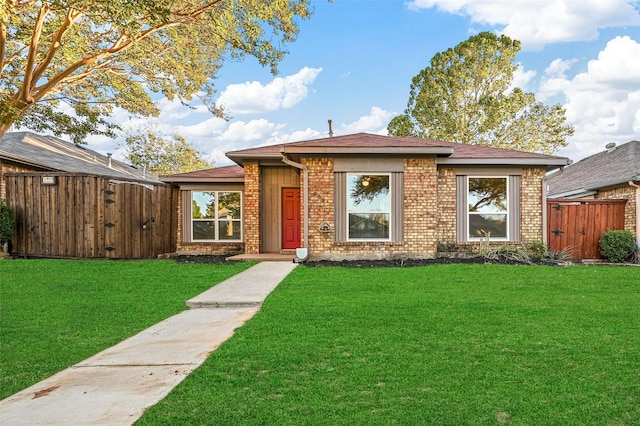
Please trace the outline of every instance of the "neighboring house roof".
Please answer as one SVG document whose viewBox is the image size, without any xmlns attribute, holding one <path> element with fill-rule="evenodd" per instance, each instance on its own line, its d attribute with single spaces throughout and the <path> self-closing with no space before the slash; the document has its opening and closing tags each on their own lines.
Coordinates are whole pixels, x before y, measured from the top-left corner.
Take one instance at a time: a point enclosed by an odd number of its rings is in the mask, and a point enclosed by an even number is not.
<svg viewBox="0 0 640 426">
<path fill-rule="evenodd" d="M 595 154 L 562 169 L 547 178 L 549 198 L 579 197 L 594 194 L 600 189 L 626 183 L 630 181 L 640 181 L 640 142 L 635 140 L 611 149 Z"/>
<path fill-rule="evenodd" d="M 160 179 L 165 182 L 196 182 L 200 181 L 207 182 L 214 180 L 218 182 L 244 182 L 244 169 L 238 165 L 233 165 L 231 166 L 219 167 L 191 172 L 175 174 L 167 176 L 161 176 Z"/>
<path fill-rule="evenodd" d="M 76 145 L 53 136 L 40 135 L 29 132 L 11 132 L 5 134 L 0 141 L 0 158 L 46 171 L 52 171 L 93 174 L 119 178 L 134 179 L 140 181 L 159 182 L 158 177 L 149 172 L 144 172 L 125 163 L 112 159 L 97 152 Z"/>
<path fill-rule="evenodd" d="M 226 155 L 238 164 L 243 164 L 245 160 L 262 159 L 280 159 L 283 153 L 291 156 L 328 154 L 333 155 L 356 155 L 360 154 L 375 155 L 437 155 L 439 164 L 474 165 L 534 165 L 545 166 L 551 169 L 570 164 L 567 158 L 543 154 L 480 146 L 430 140 L 408 137 L 394 137 L 363 133 L 283 144 L 265 146 L 230 152 Z"/>
</svg>

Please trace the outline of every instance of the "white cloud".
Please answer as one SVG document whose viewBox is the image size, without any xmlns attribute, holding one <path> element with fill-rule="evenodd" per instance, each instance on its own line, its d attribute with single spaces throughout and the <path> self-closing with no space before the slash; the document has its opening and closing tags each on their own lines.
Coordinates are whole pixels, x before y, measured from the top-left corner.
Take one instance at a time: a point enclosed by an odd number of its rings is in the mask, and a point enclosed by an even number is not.
<svg viewBox="0 0 640 426">
<path fill-rule="evenodd" d="M 521 0 L 515 1 L 493 0 L 414 0 L 408 4 L 410 9 L 424 9 L 435 8 L 445 12 L 469 17 L 472 23 L 494 26 L 501 32 L 522 42 L 525 49 L 541 48 L 548 43 L 574 41 L 586 41 L 596 39 L 600 28 L 640 25 L 640 12 L 634 8 L 632 2 L 625 0 Z"/>
<path fill-rule="evenodd" d="M 510 89 L 516 88 L 516 87 L 520 88 L 526 92 L 529 92 L 533 90 L 530 86 L 533 79 L 536 75 L 536 71 L 532 70 L 525 70 L 522 64 L 519 63 L 517 68 L 513 75 L 513 80 L 512 80 Z"/>
<path fill-rule="evenodd" d="M 225 132 L 221 134 L 219 138 L 229 142 L 240 142 L 244 143 L 258 141 L 262 141 L 266 139 L 276 130 L 280 127 L 280 126 L 265 119 L 256 119 L 248 122 L 238 121 L 232 122 L 228 127 Z"/>
<path fill-rule="evenodd" d="M 386 127 L 395 114 L 394 112 L 390 112 L 378 107 L 372 107 L 369 115 L 363 116 L 351 123 L 343 124 L 340 127 L 340 134 L 348 134 L 361 132 L 365 132 L 381 134 L 386 134 Z"/>
<path fill-rule="evenodd" d="M 308 86 L 312 84 L 323 68 L 314 68 L 304 67 L 298 73 L 282 78 L 278 77 L 265 85 L 257 81 L 247 82 L 240 84 L 231 84 L 223 91 L 217 101 L 218 105 L 223 107 L 231 114 L 246 114 L 273 111 L 283 108 L 290 108 L 304 99 L 308 93 Z"/>
<path fill-rule="evenodd" d="M 544 72 L 547 77 L 564 77 L 565 73 L 577 62 L 577 59 L 572 59 L 566 60 L 558 58 L 552 61 L 550 65 L 546 68 Z"/>
<path fill-rule="evenodd" d="M 561 153 L 577 160 L 602 150 L 607 142 L 623 143 L 637 138 L 640 130 L 640 67 L 640 43 L 626 36 L 613 38 L 598 55 L 597 59 L 593 59 L 588 62 L 586 71 L 569 78 L 564 75 L 569 63 L 556 60 L 550 64 L 540 86 L 540 99 L 555 96 L 561 96 L 567 112 L 567 121 L 575 126 L 576 131 L 570 142 L 570 146 Z"/>
</svg>

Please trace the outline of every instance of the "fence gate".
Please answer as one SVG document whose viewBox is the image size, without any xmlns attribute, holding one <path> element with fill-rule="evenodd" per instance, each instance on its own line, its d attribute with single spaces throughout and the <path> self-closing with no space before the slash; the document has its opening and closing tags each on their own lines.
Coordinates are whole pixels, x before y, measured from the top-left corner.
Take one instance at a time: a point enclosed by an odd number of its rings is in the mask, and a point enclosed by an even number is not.
<svg viewBox="0 0 640 426">
<path fill-rule="evenodd" d="M 601 258 L 598 245 L 600 239 L 606 230 L 617 230 L 624 229 L 624 217 L 626 200 L 584 200 L 550 199 L 547 203 L 547 210 L 548 248 L 554 251 L 568 250 L 571 259 L 576 260 Z"/>
</svg>

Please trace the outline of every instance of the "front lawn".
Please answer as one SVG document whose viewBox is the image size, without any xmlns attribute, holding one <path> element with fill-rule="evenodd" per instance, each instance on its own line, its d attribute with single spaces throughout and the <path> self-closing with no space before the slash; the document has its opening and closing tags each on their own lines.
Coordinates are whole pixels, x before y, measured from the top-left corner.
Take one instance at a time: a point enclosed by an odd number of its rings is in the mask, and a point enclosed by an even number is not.
<svg viewBox="0 0 640 426">
<path fill-rule="evenodd" d="M 640 269 L 629 267 L 566 267 L 479 265 L 436 265 L 412 268 L 382 268 L 298 267 L 268 298 L 261 311 L 168 396 L 139 419 L 139 424 L 275 425 L 488 424 L 592 424 L 628 425 L 640 423 Z"/>
<path fill-rule="evenodd" d="M 93 260 L 17 260 L 0 260 L 0 399 L 7 397 L 67 367 L 83 360 L 166 318 L 186 309 L 185 301 L 251 265 L 247 263 L 207 264 L 177 264 L 170 260 L 128 261 Z"/>
</svg>

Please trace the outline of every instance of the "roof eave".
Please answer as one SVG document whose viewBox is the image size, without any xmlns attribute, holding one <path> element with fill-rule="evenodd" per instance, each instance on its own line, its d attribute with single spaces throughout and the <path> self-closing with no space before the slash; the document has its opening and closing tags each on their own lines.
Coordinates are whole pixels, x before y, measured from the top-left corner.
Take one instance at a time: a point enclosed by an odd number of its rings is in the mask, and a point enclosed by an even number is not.
<svg viewBox="0 0 640 426">
<path fill-rule="evenodd" d="M 176 177 L 172 178 L 169 176 L 165 177 L 160 177 L 160 181 L 167 183 L 244 183 L 244 177 L 202 177 L 193 178 L 185 177 Z"/>
<path fill-rule="evenodd" d="M 284 154 L 311 155 L 317 155 L 321 154 L 334 155 L 427 155 L 448 156 L 452 155 L 454 151 L 453 147 L 435 146 L 414 147 L 398 146 L 372 147 L 347 147 L 343 146 L 333 147 L 311 146 L 284 146 L 281 151 Z"/>
<path fill-rule="evenodd" d="M 573 190 L 555 194 L 547 194 L 547 198 L 551 199 L 572 198 L 580 198 L 597 194 L 597 191 L 580 188 L 582 189 Z"/>
<path fill-rule="evenodd" d="M 7 153 L 0 153 L 0 159 L 8 160 L 9 161 L 43 169 L 50 171 L 56 171 L 60 169 L 58 169 L 47 166 L 41 163 L 35 162 L 25 158 L 11 155 Z"/>
<path fill-rule="evenodd" d="M 282 156 L 279 152 L 275 153 L 246 153 L 234 152 L 225 153 L 227 157 L 239 165 L 243 167 L 245 161 L 274 161 L 272 160 L 280 161 Z"/>
<path fill-rule="evenodd" d="M 557 158 L 438 158 L 436 161 L 438 165 L 466 165 L 507 166 L 529 166 L 546 167 L 548 171 L 565 166 L 570 164 L 570 160 L 566 158 L 561 157 Z"/>
</svg>

